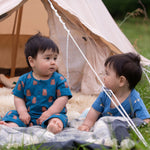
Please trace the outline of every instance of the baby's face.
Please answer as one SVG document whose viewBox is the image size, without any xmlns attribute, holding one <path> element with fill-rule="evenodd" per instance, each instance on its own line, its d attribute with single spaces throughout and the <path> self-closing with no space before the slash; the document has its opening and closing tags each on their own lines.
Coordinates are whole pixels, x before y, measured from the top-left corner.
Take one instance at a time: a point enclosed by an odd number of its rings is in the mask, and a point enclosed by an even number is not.
<svg viewBox="0 0 150 150">
<path fill-rule="evenodd" d="M 112 90 L 114 93 L 115 91 L 118 87 L 119 85 L 119 78 L 116 74 L 116 73 L 113 68 L 108 65 L 105 67 L 105 70 L 104 83 L 107 88 Z"/>
<path fill-rule="evenodd" d="M 33 59 L 33 64 L 32 68 L 34 73 L 36 73 L 34 74 L 39 76 L 39 77 L 47 79 L 48 78 L 56 71 L 57 67 L 57 62 L 56 62 L 58 55 L 58 53 L 54 52 L 53 53 L 51 49 L 47 49 L 43 54 L 43 52 L 39 52 L 37 55 L 36 59 Z"/>
</svg>

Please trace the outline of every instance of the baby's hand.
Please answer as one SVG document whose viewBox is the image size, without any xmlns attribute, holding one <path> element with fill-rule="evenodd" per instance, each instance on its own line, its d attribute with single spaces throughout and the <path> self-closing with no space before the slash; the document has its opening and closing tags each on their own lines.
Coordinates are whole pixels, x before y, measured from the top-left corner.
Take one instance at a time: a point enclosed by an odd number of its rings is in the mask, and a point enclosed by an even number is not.
<svg viewBox="0 0 150 150">
<path fill-rule="evenodd" d="M 38 124 L 43 124 L 41 123 L 50 117 L 50 115 L 48 111 L 44 111 L 46 112 L 43 112 L 41 116 L 39 116 L 41 117 L 37 119 Z"/>
<path fill-rule="evenodd" d="M 88 132 L 90 129 L 90 127 L 84 124 L 83 124 L 77 128 L 79 129 L 77 130 L 86 131 Z"/>
<path fill-rule="evenodd" d="M 20 114 L 19 115 L 19 119 L 24 122 L 24 124 L 28 125 L 30 121 L 31 117 L 28 112 L 24 112 Z"/>
<path fill-rule="evenodd" d="M 150 123 L 150 119 L 149 118 L 147 119 L 142 120 L 146 122 L 146 123 Z"/>
</svg>

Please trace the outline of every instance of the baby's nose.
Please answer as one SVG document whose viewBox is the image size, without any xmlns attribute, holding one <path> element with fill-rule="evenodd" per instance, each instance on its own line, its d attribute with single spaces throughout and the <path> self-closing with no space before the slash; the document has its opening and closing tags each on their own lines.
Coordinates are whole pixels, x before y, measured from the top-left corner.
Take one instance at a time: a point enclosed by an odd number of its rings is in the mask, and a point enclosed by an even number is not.
<svg viewBox="0 0 150 150">
<path fill-rule="evenodd" d="M 50 64 L 55 64 L 55 61 L 54 60 L 50 60 Z"/>
</svg>

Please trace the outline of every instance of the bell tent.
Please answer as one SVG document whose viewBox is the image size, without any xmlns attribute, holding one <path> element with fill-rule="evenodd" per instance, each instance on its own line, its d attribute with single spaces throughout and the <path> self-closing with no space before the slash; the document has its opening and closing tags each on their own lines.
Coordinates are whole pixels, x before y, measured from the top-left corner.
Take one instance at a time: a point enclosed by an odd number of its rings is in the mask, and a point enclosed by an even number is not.
<svg viewBox="0 0 150 150">
<path fill-rule="evenodd" d="M 76 91 L 80 91 L 86 94 L 99 94 L 101 85 L 99 82 L 93 70 L 95 71 L 97 75 L 101 77 L 104 72 L 104 62 L 107 57 L 113 54 L 132 52 L 137 53 L 136 51 L 124 34 L 121 31 L 113 19 L 101 0 L 73 0 L 71 1 L 63 0 L 6 0 L 0 0 L 0 49 L 1 53 L 0 60 L 0 68 L 11 69 L 11 76 L 15 76 L 15 68 L 26 68 L 27 66 L 24 55 L 24 45 L 28 38 L 33 35 L 40 31 L 42 35 L 49 36 L 58 46 L 60 50 L 60 56 L 58 61 L 59 65 L 59 72 L 68 77 L 69 85 L 71 89 Z M 142 64 L 146 65 L 150 64 L 150 60 L 147 59 L 142 56 Z M 91 66 L 93 69 L 92 71 Z"/>
</svg>

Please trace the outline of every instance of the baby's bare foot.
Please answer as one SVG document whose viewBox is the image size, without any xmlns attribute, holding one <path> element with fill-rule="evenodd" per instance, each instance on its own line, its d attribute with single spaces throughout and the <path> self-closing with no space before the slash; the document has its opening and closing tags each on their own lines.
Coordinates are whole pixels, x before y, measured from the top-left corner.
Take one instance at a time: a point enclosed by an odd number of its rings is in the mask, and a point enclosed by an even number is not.
<svg viewBox="0 0 150 150">
<path fill-rule="evenodd" d="M 52 118 L 51 120 L 50 118 L 47 128 L 47 130 L 55 134 L 56 134 L 62 131 L 63 129 L 63 124 L 61 120 L 57 118 Z"/>
<path fill-rule="evenodd" d="M 6 125 L 8 124 L 4 121 L 0 121 L 0 124 L 2 125 Z"/>
<path fill-rule="evenodd" d="M 8 122 L 8 123 L 4 121 L 0 121 L 0 124 L 3 125 L 10 127 L 18 127 L 18 125 L 17 124 L 12 122 Z"/>
</svg>

